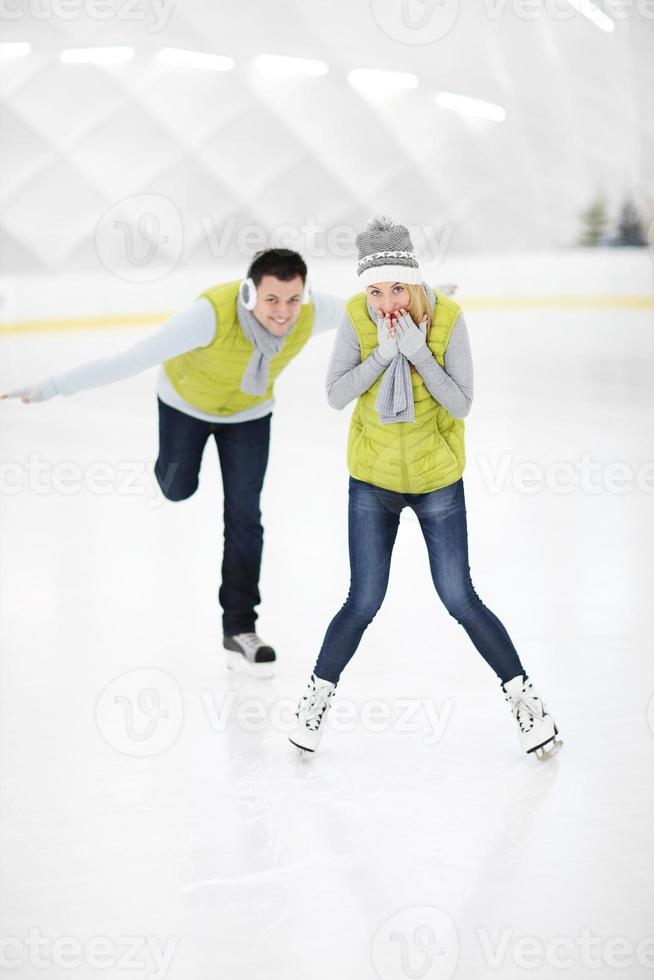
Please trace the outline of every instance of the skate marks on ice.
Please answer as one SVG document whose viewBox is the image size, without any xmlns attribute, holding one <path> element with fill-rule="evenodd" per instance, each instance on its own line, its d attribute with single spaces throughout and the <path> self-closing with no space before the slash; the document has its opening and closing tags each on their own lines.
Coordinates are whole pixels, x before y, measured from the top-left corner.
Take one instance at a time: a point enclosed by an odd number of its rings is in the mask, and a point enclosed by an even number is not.
<svg viewBox="0 0 654 980">
<path fill-rule="evenodd" d="M 199 944 L 206 959 L 196 965 L 198 976 L 207 976 L 219 968 L 228 976 L 306 977 L 315 969 L 315 921 L 329 921 L 336 934 L 343 937 L 334 951 L 321 950 L 321 960 L 336 975 L 342 975 L 347 962 L 354 963 L 362 976 L 365 969 L 365 944 L 357 937 L 366 936 L 365 899 L 356 891 L 365 860 L 350 844 L 347 784 L 341 767 L 325 765 L 322 772 L 298 771 L 283 735 L 275 747 L 265 739 L 249 738 L 246 746 L 240 732 L 236 732 L 220 764 L 227 767 L 212 811 L 216 819 L 213 829 L 205 818 L 182 859 L 183 866 L 179 897 L 190 927 L 195 933 L 204 929 L 218 940 L 212 956 L 208 953 L 206 941 Z M 220 815 L 219 807 L 228 811 L 227 820 Z"/>
</svg>

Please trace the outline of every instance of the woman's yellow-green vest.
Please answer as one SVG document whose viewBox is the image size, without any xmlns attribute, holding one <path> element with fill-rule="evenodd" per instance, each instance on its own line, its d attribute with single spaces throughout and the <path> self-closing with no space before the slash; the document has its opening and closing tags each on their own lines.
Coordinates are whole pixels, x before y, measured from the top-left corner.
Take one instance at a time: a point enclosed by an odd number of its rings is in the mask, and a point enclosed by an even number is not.
<svg viewBox="0 0 654 980">
<path fill-rule="evenodd" d="M 371 388 L 359 397 L 350 424 L 347 458 L 349 472 L 354 478 L 393 491 L 405 493 L 426 493 L 452 484 L 460 478 L 465 466 L 464 421 L 453 416 L 430 394 L 417 370 L 411 370 L 416 422 L 380 423 L 375 404 L 383 379 L 383 372 Z M 454 301 L 440 293 L 436 293 L 436 303 L 426 341 L 440 366 L 444 368 L 444 355 L 460 309 Z M 350 299 L 346 308 L 359 339 L 362 361 L 366 359 L 378 345 L 377 326 L 368 316 L 366 293 L 359 293 Z"/>
<path fill-rule="evenodd" d="M 209 299 L 216 313 L 216 331 L 210 344 L 177 356 L 164 362 L 164 369 L 175 391 L 190 404 L 202 411 L 219 415 L 230 415 L 272 398 L 274 383 L 281 370 L 299 353 L 310 337 L 314 320 L 314 308 L 312 303 L 304 305 L 280 351 L 270 359 L 267 390 L 262 396 L 241 392 L 240 385 L 254 348 L 238 323 L 236 304 L 240 280 L 214 286 L 202 292 L 199 296 Z"/>
</svg>

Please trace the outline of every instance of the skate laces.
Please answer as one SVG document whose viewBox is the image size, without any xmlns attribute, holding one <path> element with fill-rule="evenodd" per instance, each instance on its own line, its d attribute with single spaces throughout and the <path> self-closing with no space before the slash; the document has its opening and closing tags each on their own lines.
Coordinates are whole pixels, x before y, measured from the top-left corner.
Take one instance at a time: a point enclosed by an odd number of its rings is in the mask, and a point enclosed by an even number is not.
<svg viewBox="0 0 654 980">
<path fill-rule="evenodd" d="M 324 686 L 316 687 L 314 683 L 310 693 L 306 698 L 307 704 L 305 708 L 305 725 L 314 732 L 319 728 L 321 721 L 330 699 L 333 695 L 335 689 Z"/>
<path fill-rule="evenodd" d="M 522 731 L 529 731 L 533 726 L 536 717 L 542 717 L 544 714 L 544 708 L 540 699 L 535 695 L 531 695 L 527 693 L 527 684 L 524 683 L 521 691 L 513 693 L 505 691 L 505 699 L 510 703 L 513 716 L 517 722 Z"/>
<path fill-rule="evenodd" d="M 247 633 L 237 634 L 238 639 L 243 645 L 247 647 L 249 652 L 255 653 L 259 646 L 263 645 L 262 642 L 256 633 Z"/>
</svg>

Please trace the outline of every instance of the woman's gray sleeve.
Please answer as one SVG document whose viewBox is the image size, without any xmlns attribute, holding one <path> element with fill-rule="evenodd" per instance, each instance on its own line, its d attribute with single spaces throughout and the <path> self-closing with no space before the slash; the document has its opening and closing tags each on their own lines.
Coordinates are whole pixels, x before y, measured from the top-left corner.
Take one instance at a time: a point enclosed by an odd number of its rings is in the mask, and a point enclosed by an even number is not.
<svg viewBox="0 0 654 980">
<path fill-rule="evenodd" d="M 456 418 L 463 418 L 468 414 L 473 398 L 473 366 L 468 333 L 463 314 L 459 313 L 445 352 L 444 369 L 440 366 L 429 348 L 425 345 L 412 360 L 432 397 L 441 404 Z"/>
<path fill-rule="evenodd" d="M 377 347 L 364 361 L 361 361 L 361 351 L 357 336 L 348 314 L 343 313 L 337 332 L 334 346 L 328 368 L 326 383 L 327 398 L 330 406 L 340 410 L 371 387 L 390 362 L 382 358 Z"/>
</svg>

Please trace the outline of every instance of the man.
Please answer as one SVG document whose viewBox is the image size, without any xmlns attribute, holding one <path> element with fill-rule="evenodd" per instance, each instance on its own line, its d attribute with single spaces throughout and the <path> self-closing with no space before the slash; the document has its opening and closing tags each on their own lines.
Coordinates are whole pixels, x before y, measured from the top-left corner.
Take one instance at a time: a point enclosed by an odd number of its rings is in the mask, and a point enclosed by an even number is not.
<svg viewBox="0 0 654 980">
<path fill-rule="evenodd" d="M 122 380 L 158 364 L 159 453 L 154 470 L 163 494 L 172 502 L 189 498 L 197 489 L 203 450 L 210 435 L 216 440 L 224 488 L 224 544 L 219 602 L 222 608 L 223 644 L 227 652 L 228 666 L 261 677 L 272 677 L 276 656 L 274 649 L 260 638 L 255 631 L 263 537 L 259 501 L 268 460 L 274 380 L 304 346 L 312 334 L 339 326 L 345 304 L 334 297 L 309 294 L 306 263 L 298 253 L 287 249 L 269 249 L 255 255 L 245 280 L 216 285 L 202 292 L 188 308 L 171 317 L 154 334 L 115 356 L 92 361 L 32 386 L 5 393 L 1 398 L 20 397 L 23 402 L 35 402 Z"/>
</svg>

